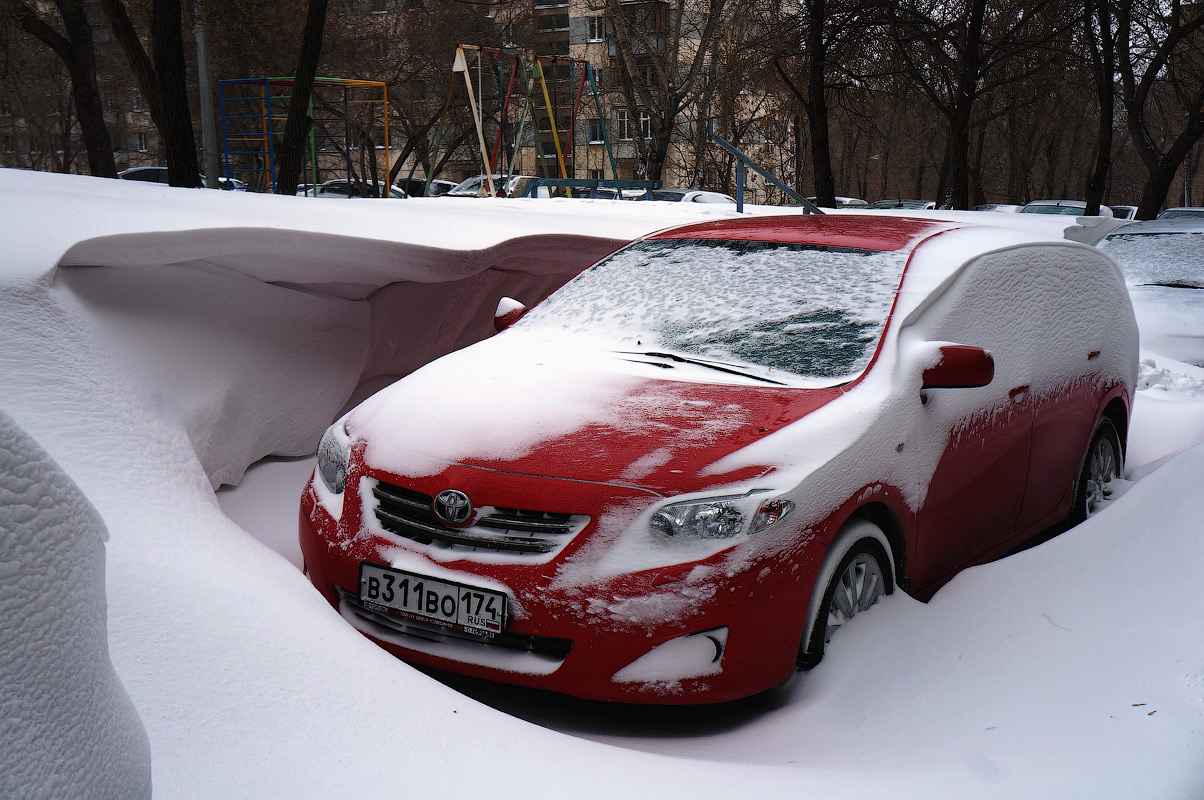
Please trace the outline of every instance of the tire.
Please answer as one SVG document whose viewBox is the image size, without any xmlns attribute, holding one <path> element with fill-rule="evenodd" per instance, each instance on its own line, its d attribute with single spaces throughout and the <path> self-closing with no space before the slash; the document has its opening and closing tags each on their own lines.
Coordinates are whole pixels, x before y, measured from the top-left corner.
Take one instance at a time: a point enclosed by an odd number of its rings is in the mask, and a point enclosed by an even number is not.
<svg viewBox="0 0 1204 800">
<path fill-rule="evenodd" d="M 1111 483 L 1123 473 L 1123 452 L 1119 436 L 1113 423 L 1106 417 L 1100 420 L 1094 431 L 1082 466 L 1074 487 L 1072 504 L 1068 519 L 1069 525 L 1076 525 L 1099 511 L 1103 503 L 1111 497 L 1113 490 Z"/>
<path fill-rule="evenodd" d="M 839 628 L 874 605 L 881 596 L 891 594 L 894 588 L 894 580 L 888 557 L 880 542 L 872 538 L 862 538 L 856 540 L 841 559 L 836 570 L 832 574 L 816 613 L 809 640 L 801 643 L 796 664 L 800 670 L 812 669 L 822 660 L 827 644 Z"/>
</svg>

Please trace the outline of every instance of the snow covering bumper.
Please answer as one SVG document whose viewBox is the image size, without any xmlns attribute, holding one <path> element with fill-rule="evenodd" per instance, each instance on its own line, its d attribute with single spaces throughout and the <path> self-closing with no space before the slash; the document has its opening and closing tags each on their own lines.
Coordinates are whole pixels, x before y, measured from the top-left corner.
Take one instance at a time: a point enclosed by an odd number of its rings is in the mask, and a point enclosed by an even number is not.
<svg viewBox="0 0 1204 800">
<path fill-rule="evenodd" d="M 536 579 L 504 581 L 515 606 L 502 641 L 488 642 L 409 621 L 362 606 L 358 600 L 359 565 L 363 561 L 383 563 L 396 543 L 362 532 L 351 539 L 336 536 L 337 524 L 316 499 L 311 485 L 303 495 L 299 518 L 300 542 L 309 579 L 348 622 L 390 652 L 406 660 L 460 674 L 559 692 L 584 699 L 655 704 L 683 704 L 719 702 L 742 698 L 781 684 L 793 673 L 808 595 L 822 552 L 813 559 L 815 568 L 774 569 L 762 563 L 702 588 L 689 579 L 704 561 L 623 575 L 597 585 L 567 589 L 554 586 L 552 564 Z M 459 575 L 466 584 L 482 578 L 467 569 Z M 668 614 L 641 613 L 657 606 L 674 610 Z"/>
</svg>

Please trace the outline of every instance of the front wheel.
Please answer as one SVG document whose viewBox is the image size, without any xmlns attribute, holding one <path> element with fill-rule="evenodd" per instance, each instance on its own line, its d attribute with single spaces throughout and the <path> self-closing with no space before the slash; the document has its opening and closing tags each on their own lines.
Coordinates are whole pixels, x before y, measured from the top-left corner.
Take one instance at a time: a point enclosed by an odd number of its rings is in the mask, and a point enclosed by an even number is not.
<svg viewBox="0 0 1204 800">
<path fill-rule="evenodd" d="M 833 635 L 856 616 L 872 607 L 880 597 L 893 591 L 893 576 L 887 555 L 881 543 L 873 538 L 863 538 L 855 541 L 845 554 L 832 574 L 813 623 L 810 636 L 800 646 L 797 665 L 801 669 L 810 669 L 819 663 Z"/>
<path fill-rule="evenodd" d="M 1106 417 L 1100 420 L 1092 436 L 1085 460 L 1075 484 L 1073 500 L 1068 520 L 1071 525 L 1078 524 L 1099 511 L 1114 493 L 1114 482 L 1122 475 L 1123 455 L 1119 437 L 1113 423 Z"/>
</svg>

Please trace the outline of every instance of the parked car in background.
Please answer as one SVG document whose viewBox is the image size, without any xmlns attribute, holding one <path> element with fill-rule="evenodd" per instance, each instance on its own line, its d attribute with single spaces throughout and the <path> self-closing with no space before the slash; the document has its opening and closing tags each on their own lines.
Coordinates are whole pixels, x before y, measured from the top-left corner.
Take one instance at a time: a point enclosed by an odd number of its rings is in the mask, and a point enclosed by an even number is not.
<svg viewBox="0 0 1204 800">
<path fill-rule="evenodd" d="M 835 199 L 837 208 L 854 207 L 864 208 L 869 205 L 867 201 L 859 198 L 837 196 Z M 817 204 L 818 200 L 815 196 L 805 198 L 813 204 Z"/>
<path fill-rule="evenodd" d="M 393 199 L 406 199 L 406 194 L 402 189 L 395 186 L 387 186 L 383 181 L 358 181 L 346 179 L 332 179 L 297 193 L 323 198 L 362 199 L 381 199 L 387 191 L 387 197 Z"/>
<path fill-rule="evenodd" d="M 394 185 L 402 189 L 408 197 L 421 197 L 425 196 L 436 197 L 447 193 L 458 185 L 454 182 L 442 179 L 431 179 L 428 193 L 425 178 L 401 178 L 396 181 Z"/>
<path fill-rule="evenodd" d="M 895 199 L 893 200 L 881 200 L 870 203 L 866 207 L 867 210 L 894 210 L 898 209 L 909 210 L 932 210 L 936 208 L 936 203 L 931 201 L 911 200 Z"/>
<path fill-rule="evenodd" d="M 165 185 L 169 184 L 167 167 L 157 166 L 131 168 L 118 173 L 119 179 L 146 182 L 159 183 Z M 247 190 L 247 184 L 239 179 L 219 177 L 218 181 L 220 189 L 234 191 L 243 191 Z M 203 182 L 208 185 L 207 179 L 202 175 Z"/>
<path fill-rule="evenodd" d="M 1158 214 L 1157 219 L 1196 218 L 1204 218 L 1204 207 L 1173 207 L 1164 210 Z"/>
<path fill-rule="evenodd" d="M 1085 201 L 1063 200 L 1042 200 L 1028 203 L 1021 209 L 1020 213 L 1033 214 L 1086 216 L 1086 205 Z M 1113 216 L 1112 210 L 1107 206 L 1101 205 L 1098 216 L 1109 217 Z"/>
<path fill-rule="evenodd" d="M 841 627 L 897 587 L 925 599 L 962 568 L 997 557 L 1064 518 L 1079 520 L 1101 508 L 1120 469 L 1137 371 L 1137 334 L 1122 275 L 1095 247 L 987 225 L 869 215 L 795 216 L 715 219 L 650 235 L 601 260 L 530 311 L 507 297 L 498 304 L 499 335 L 441 358 L 371 397 L 336 422 L 321 439 L 317 467 L 301 497 L 300 540 L 307 576 L 348 623 L 403 659 L 445 670 L 601 700 L 675 704 L 729 700 L 759 692 L 818 662 Z"/>
<path fill-rule="evenodd" d="M 995 204 L 981 204 L 973 206 L 970 210 L 977 211 L 991 211 L 1012 213 L 1019 212 L 1023 206 L 1012 204 Z"/>
<path fill-rule="evenodd" d="M 657 201 L 733 204 L 737 201 L 731 196 L 723 193 L 699 190 L 681 189 L 663 189 L 651 189 L 649 199 Z"/>
<path fill-rule="evenodd" d="M 1124 220 L 1134 220 L 1136 215 L 1137 207 L 1132 205 L 1111 205 L 1107 207 L 1112 211 L 1112 216 L 1117 219 Z"/>
<path fill-rule="evenodd" d="M 1098 246 L 1119 264 L 1125 277 L 1140 332 L 1142 349 L 1204 368 L 1204 217 L 1180 217 L 1132 223 L 1117 229 L 1102 240 Z"/>
<path fill-rule="evenodd" d="M 508 177 L 498 174 L 491 175 L 496 196 L 511 197 L 525 197 L 532 182 L 536 180 L 533 176 L 517 175 Z M 468 178 L 450 189 L 442 196 L 457 197 L 483 197 L 488 196 L 488 183 L 484 175 L 479 175 Z"/>
</svg>

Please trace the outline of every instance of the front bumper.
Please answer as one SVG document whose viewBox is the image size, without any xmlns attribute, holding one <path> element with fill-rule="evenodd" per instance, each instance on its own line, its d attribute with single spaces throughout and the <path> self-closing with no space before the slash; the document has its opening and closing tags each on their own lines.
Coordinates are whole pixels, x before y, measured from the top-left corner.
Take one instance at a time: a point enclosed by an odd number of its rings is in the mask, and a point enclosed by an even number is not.
<svg viewBox="0 0 1204 800">
<path fill-rule="evenodd" d="M 470 561 L 430 562 L 439 575 L 450 569 L 466 584 L 503 585 L 516 606 L 503 637 L 490 641 L 416 622 L 361 604 L 358 595 L 360 562 L 388 563 L 405 543 L 358 527 L 350 537 L 316 500 L 312 483 L 303 494 L 299 522 L 301 547 L 310 580 L 349 623 L 389 651 L 405 660 L 461 674 L 554 691 L 590 700 L 662 704 L 721 702 L 754 694 L 784 682 L 792 673 L 818 557 L 790 567 L 760 563 L 731 574 L 722 567 L 722 556 L 663 569 L 629 573 L 585 586 L 565 586 L 556 581 L 557 563 L 527 568 Z M 407 559 L 406 569 L 423 570 Z"/>
</svg>

